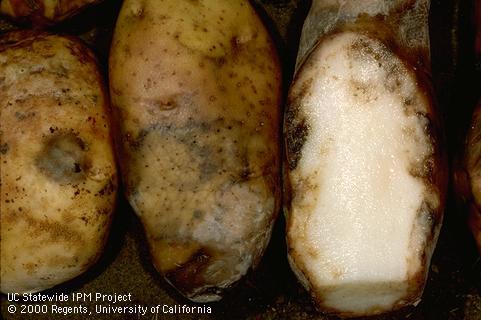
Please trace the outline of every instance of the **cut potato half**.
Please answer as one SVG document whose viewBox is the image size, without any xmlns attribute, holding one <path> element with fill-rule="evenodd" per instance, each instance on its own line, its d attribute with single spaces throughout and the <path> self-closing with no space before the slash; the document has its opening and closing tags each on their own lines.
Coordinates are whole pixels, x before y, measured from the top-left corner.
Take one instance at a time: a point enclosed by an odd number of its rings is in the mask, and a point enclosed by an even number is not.
<svg viewBox="0 0 481 320">
<path fill-rule="evenodd" d="M 441 223 L 445 189 L 445 167 L 438 148 L 438 129 L 429 92 L 412 66 L 397 54 L 372 32 L 365 32 L 358 25 L 354 28 L 340 28 L 322 37 L 300 65 L 289 94 L 285 124 L 287 151 L 286 188 L 287 234 L 290 264 L 303 285 L 310 290 L 321 311 L 346 316 L 359 316 L 376 314 L 394 310 L 407 305 L 417 304 L 420 300 Z"/>
</svg>

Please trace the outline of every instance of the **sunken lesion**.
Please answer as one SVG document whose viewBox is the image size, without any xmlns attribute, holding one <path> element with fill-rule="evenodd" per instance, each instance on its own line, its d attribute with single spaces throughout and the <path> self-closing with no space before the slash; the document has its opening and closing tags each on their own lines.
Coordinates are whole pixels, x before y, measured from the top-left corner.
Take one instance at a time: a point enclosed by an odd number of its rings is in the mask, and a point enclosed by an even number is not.
<svg viewBox="0 0 481 320">
<path fill-rule="evenodd" d="M 87 179 L 87 173 L 91 167 L 91 163 L 88 156 L 88 148 L 85 142 L 77 135 L 71 132 L 60 132 L 48 138 L 43 144 L 42 149 L 35 159 L 35 166 L 41 173 L 50 179 L 60 184 L 74 184 L 79 183 Z"/>
<path fill-rule="evenodd" d="M 211 265 L 213 257 L 206 248 L 202 248 L 197 251 L 184 263 L 173 270 L 166 273 L 165 276 L 180 292 L 187 293 L 191 292 L 192 289 L 201 287 L 205 285 L 204 273 L 205 273 L 207 268 Z"/>
</svg>

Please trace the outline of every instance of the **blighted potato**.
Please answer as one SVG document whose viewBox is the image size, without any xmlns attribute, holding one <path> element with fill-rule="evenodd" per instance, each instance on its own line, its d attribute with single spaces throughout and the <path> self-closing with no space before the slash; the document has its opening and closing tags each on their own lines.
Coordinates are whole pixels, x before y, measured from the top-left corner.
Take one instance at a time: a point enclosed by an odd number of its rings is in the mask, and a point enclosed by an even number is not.
<svg viewBox="0 0 481 320">
<path fill-rule="evenodd" d="M 94 56 L 83 45 L 73 39 L 52 35 L 24 32 L 13 32 L 0 37 L 0 108 L 1 210 L 0 214 L 1 240 L 1 292 L 6 293 L 36 292 L 49 288 L 80 275 L 96 262 L 102 251 L 108 232 L 116 196 L 117 180 L 111 137 L 109 129 L 108 102 Z"/>
<path fill-rule="evenodd" d="M 298 68 L 289 93 L 285 122 L 287 154 L 286 175 L 286 198 L 288 257 L 292 268 L 303 285 L 311 292 L 319 310 L 347 317 L 377 314 L 417 304 L 420 300 L 441 223 L 445 196 L 447 170 L 439 145 L 439 127 L 426 75 L 429 71 L 429 52 L 427 22 L 429 2 L 425 1 L 341 1 L 315 0 L 304 25 L 298 59 Z"/>
<path fill-rule="evenodd" d="M 279 207 L 279 133 L 280 71 L 275 49 L 267 32 L 247 0 L 153 1 L 126 0 L 119 16 L 111 49 L 110 68 L 111 96 L 121 130 L 120 162 L 128 199 L 144 226 L 155 267 L 174 287 L 191 300 L 201 302 L 221 299 L 223 289 L 229 287 L 258 263 L 269 240 L 273 223 Z"/>
<path fill-rule="evenodd" d="M 100 0 L 0 0 L 0 13 L 15 19 L 29 19 L 36 23 L 42 24 L 59 22 L 75 14 L 87 6 L 102 1 Z"/>
</svg>

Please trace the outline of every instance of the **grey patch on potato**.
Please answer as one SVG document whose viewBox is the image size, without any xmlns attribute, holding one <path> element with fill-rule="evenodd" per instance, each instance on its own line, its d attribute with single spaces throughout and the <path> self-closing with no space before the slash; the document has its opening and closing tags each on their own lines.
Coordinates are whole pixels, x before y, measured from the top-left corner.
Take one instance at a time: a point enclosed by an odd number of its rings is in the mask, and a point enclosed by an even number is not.
<svg viewBox="0 0 481 320">
<path fill-rule="evenodd" d="M 9 151 L 9 145 L 7 143 L 3 143 L 5 144 L 0 145 L 0 153 L 4 155 Z"/>
<path fill-rule="evenodd" d="M 44 174 L 50 178 L 61 184 L 78 183 L 86 179 L 86 173 L 89 168 L 89 162 L 86 155 L 87 148 L 84 142 L 77 136 L 72 133 L 61 133 L 49 138 L 45 143 L 41 152 L 36 158 L 35 163 L 38 169 Z"/>
<path fill-rule="evenodd" d="M 155 125 L 150 128 L 142 130 L 134 141 L 131 141 L 131 146 L 138 150 L 144 146 L 144 141 L 147 135 L 154 133 L 159 134 L 163 139 L 170 140 L 174 139 L 180 144 L 188 146 L 191 154 L 193 163 L 200 160 L 201 181 L 205 181 L 223 167 L 234 159 L 244 160 L 244 165 L 238 175 L 241 181 L 245 179 L 248 165 L 247 160 L 246 150 L 237 150 L 241 147 L 235 147 L 241 140 L 234 140 L 230 148 L 223 147 L 215 144 L 215 141 L 209 141 L 220 135 L 222 140 L 226 140 L 228 135 L 227 131 L 231 130 L 235 126 L 242 126 L 241 122 L 228 123 L 222 117 L 210 122 L 197 122 L 190 119 L 184 126 L 178 127 L 174 127 L 171 125 Z"/>
<path fill-rule="evenodd" d="M 35 112 L 15 112 L 15 116 L 17 120 L 22 121 L 29 118 L 37 116 Z"/>
</svg>

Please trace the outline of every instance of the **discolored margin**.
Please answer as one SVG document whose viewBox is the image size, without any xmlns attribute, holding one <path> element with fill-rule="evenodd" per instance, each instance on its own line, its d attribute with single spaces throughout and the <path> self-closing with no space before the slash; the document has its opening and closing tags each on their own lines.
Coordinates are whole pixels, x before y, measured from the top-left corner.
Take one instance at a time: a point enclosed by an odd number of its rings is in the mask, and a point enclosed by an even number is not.
<svg viewBox="0 0 481 320">
<path fill-rule="evenodd" d="M 284 122 L 287 157 L 288 166 L 290 170 L 295 170 L 302 155 L 302 149 L 306 141 L 309 134 L 310 126 L 302 110 L 302 101 L 311 89 L 313 78 L 303 81 L 300 89 L 295 91 L 288 98 L 288 103 L 286 108 Z"/>
</svg>

